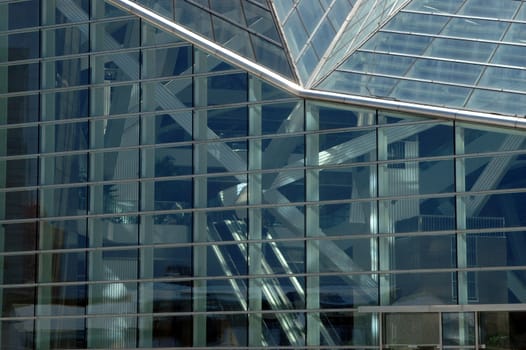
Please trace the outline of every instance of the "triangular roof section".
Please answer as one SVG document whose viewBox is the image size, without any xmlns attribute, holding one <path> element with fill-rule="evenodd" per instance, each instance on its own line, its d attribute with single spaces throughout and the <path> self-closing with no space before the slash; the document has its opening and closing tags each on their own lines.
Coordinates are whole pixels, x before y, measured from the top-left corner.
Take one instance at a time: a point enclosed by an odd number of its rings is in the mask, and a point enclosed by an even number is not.
<svg viewBox="0 0 526 350">
<path fill-rule="evenodd" d="M 338 66 L 316 85 L 316 89 L 437 106 L 517 116 L 525 116 L 526 109 L 526 2 L 511 0 L 412 0 L 360 46 L 345 56 Z"/>
<path fill-rule="evenodd" d="M 260 64 L 293 81 L 297 81 L 295 72 L 289 60 L 286 48 L 282 41 L 280 31 L 267 1 L 261 0 L 182 0 L 178 1 L 166 0 L 141 0 L 136 2 L 140 5 L 188 29 L 209 39 L 214 42 L 227 48 L 256 63 Z"/>
<path fill-rule="evenodd" d="M 344 25 L 347 17 L 352 11 L 355 4 L 362 0 L 270 0 L 282 29 L 286 44 L 300 79 L 301 84 L 305 86 L 311 78 L 313 73 L 324 57 Z"/>
<path fill-rule="evenodd" d="M 332 42 L 328 50 L 316 68 L 312 73 L 307 85 L 309 87 L 316 85 L 315 82 L 319 81 L 333 70 L 357 48 L 373 34 L 389 19 L 396 14 L 399 9 L 403 7 L 409 0 L 357 0 L 352 9 L 348 14 L 337 36 Z"/>
</svg>

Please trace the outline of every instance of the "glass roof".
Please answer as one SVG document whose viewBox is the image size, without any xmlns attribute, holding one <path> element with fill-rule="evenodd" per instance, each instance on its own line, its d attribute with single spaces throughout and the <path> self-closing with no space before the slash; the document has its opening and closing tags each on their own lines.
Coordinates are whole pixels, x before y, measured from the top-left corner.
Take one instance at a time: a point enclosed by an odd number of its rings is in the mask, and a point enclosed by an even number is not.
<svg viewBox="0 0 526 350">
<path fill-rule="evenodd" d="M 513 115 L 525 115 L 526 101 L 526 0 L 412 0 L 388 20 L 361 45 L 354 48 L 351 41 L 346 40 L 332 52 L 348 51 L 337 64 L 336 69 L 328 73 L 315 88 L 320 89 L 360 95 L 381 97 L 404 101 Z"/>
<path fill-rule="evenodd" d="M 303 84 L 308 82 L 316 68 L 326 53 L 327 50 L 339 32 L 357 0 L 276 0 L 272 2 L 283 30 L 286 42 L 300 78 Z"/>
<path fill-rule="evenodd" d="M 202 35 L 223 46 L 296 82 L 295 75 L 287 56 L 287 52 L 283 44 L 271 11 L 266 1 L 260 0 L 155 0 L 133 0 L 141 5 L 188 28 L 194 32 Z"/>
</svg>

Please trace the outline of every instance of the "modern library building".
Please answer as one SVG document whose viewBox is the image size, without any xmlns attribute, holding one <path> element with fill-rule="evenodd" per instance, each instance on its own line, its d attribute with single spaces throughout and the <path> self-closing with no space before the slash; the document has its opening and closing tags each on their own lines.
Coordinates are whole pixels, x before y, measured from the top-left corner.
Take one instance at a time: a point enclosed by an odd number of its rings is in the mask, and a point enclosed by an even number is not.
<svg viewBox="0 0 526 350">
<path fill-rule="evenodd" d="M 0 0 L 0 348 L 6 350 L 178 348 L 217 349 L 343 349 L 504 350 L 526 349 L 526 0 Z"/>
</svg>

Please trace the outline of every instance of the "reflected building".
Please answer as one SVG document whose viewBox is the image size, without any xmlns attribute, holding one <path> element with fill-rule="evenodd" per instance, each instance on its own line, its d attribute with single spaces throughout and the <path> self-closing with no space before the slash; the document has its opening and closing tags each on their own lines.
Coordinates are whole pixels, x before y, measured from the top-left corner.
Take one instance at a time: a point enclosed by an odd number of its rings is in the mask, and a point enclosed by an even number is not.
<svg viewBox="0 0 526 350">
<path fill-rule="evenodd" d="M 521 349 L 526 347 L 526 74 L 526 0 L 0 0 L 0 344 L 2 349 L 171 348 L 262 349 Z"/>
</svg>

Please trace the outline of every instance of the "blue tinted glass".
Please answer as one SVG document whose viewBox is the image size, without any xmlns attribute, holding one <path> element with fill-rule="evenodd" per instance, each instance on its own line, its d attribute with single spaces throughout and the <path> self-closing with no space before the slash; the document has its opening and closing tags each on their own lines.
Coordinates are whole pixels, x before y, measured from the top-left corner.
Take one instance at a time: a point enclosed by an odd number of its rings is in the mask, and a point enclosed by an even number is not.
<svg viewBox="0 0 526 350">
<path fill-rule="evenodd" d="M 72 253 L 44 253 L 40 254 L 40 264 L 43 265 L 39 275 L 39 282 L 55 282 L 78 281 L 83 281 L 87 279 L 86 252 L 74 252 Z"/>
<path fill-rule="evenodd" d="M 207 120 L 209 129 L 215 133 L 214 137 L 225 138 L 246 136 L 248 132 L 248 120 L 247 107 L 242 108 L 228 109 L 221 109 L 209 110 L 207 113 Z"/>
<path fill-rule="evenodd" d="M 465 159 L 465 182 L 466 190 L 475 191 L 483 190 L 502 189 L 517 188 L 526 187 L 526 182 L 522 175 L 524 168 L 522 163 L 525 158 L 525 155 L 507 156 L 486 158 L 488 157 L 478 158 L 471 158 Z M 522 138 L 516 137 L 517 145 L 520 145 Z M 513 137 L 509 137 L 508 142 L 513 140 Z"/>
<path fill-rule="evenodd" d="M 402 53 L 420 55 L 425 51 L 432 40 L 430 37 L 409 35 L 383 32 L 379 32 L 362 47 L 365 49 L 373 51 L 382 51 L 390 53 Z"/>
<path fill-rule="evenodd" d="M 456 304 L 456 293 L 455 288 L 457 276 L 455 272 L 445 273 L 429 273 L 408 274 L 394 274 L 386 276 L 390 283 L 390 287 L 392 292 L 391 297 L 391 304 L 418 305 L 441 304 Z"/>
<path fill-rule="evenodd" d="M 55 189 L 42 189 L 40 192 L 40 215 L 44 217 L 73 216 L 87 213 L 88 198 L 87 195 L 87 188 L 85 186 L 81 187 L 61 188 Z"/>
<path fill-rule="evenodd" d="M 348 275 L 321 276 L 319 280 L 320 308 L 325 309 L 351 308 L 366 305 L 378 305 L 378 284 L 373 276 L 365 274 L 362 275 Z"/>
<path fill-rule="evenodd" d="M 33 122 L 38 120 L 39 110 L 39 95 L 28 95 L 26 96 L 0 97 L 0 103 L 1 103 L 7 106 L 7 117 L 1 122 L 8 124 L 16 124 L 20 123 Z"/>
<path fill-rule="evenodd" d="M 67 91 L 61 91 L 49 93 L 44 93 L 41 95 L 43 108 L 41 112 L 43 120 L 55 120 L 75 118 L 85 117 L 88 115 L 89 101 L 89 91 L 87 90 Z"/>
<path fill-rule="evenodd" d="M 212 276 L 245 275 L 248 271 L 247 260 L 244 254 L 246 251 L 246 244 L 224 244 L 220 245 L 207 247 L 207 276 Z M 215 229 L 223 237 L 228 234 L 232 234 L 228 231 L 229 227 L 221 222 L 216 222 L 211 230 Z"/>
<path fill-rule="evenodd" d="M 523 59 L 526 54 L 526 46 L 499 45 L 492 60 L 493 63 L 497 63 L 502 64 L 515 66 L 519 67 L 523 67 L 524 63 Z"/>
<path fill-rule="evenodd" d="M 284 103 L 280 104 L 265 105 L 261 106 L 261 134 L 270 134 L 287 131 L 303 131 L 303 114 L 298 103 Z M 294 117 L 297 113 L 299 117 Z"/>
<path fill-rule="evenodd" d="M 472 267 L 501 266 L 518 266 L 526 264 L 526 257 L 520 251 L 524 244 L 526 238 L 526 234 L 523 230 L 518 232 L 495 232 L 466 234 L 467 266 Z"/>
<path fill-rule="evenodd" d="M 521 3 L 517 1 L 505 2 L 506 3 L 491 1 L 493 0 L 467 0 L 463 7 L 459 10 L 458 14 L 470 16 L 481 17 L 488 17 L 492 18 L 495 17 L 501 19 L 511 19 Z"/>
<path fill-rule="evenodd" d="M 405 80 L 401 80 L 389 95 L 398 99 L 437 105 L 445 105 L 449 107 L 459 107 L 463 106 L 471 90 L 467 88 L 455 86 L 438 84 L 434 82 L 422 82 Z"/>
<path fill-rule="evenodd" d="M 32 218 L 36 217 L 38 205 L 37 204 L 37 191 L 16 191 L 14 192 L 0 192 L 0 200 L 5 201 L 5 207 L 0 212 L 0 220 L 20 219 L 27 218 Z"/>
<path fill-rule="evenodd" d="M 208 100 L 208 105 L 217 105 L 235 103 L 246 102 L 248 97 L 247 95 L 248 81 L 246 73 L 240 73 L 238 74 L 234 74 L 214 76 L 208 78 L 207 92 Z"/>
<path fill-rule="evenodd" d="M 522 226 L 526 225 L 526 218 L 520 214 L 526 210 L 526 193 L 510 193 L 487 195 L 482 195 L 462 196 L 461 199 L 466 208 L 466 221 L 468 229 L 475 229 L 513 227 Z"/>
<path fill-rule="evenodd" d="M 4 170 L 5 175 L 5 179 L 0 187 L 3 188 L 17 187 L 30 186 L 36 185 L 37 176 L 38 172 L 38 168 L 37 159 L 14 159 L 12 160 L 0 160 L 0 168 Z"/>
<path fill-rule="evenodd" d="M 333 91 L 339 91 L 347 93 L 355 93 L 361 95 L 387 96 L 398 81 L 397 79 L 382 77 L 378 77 L 370 75 L 351 73 L 339 71 L 333 71 L 318 87 Z"/>
<path fill-rule="evenodd" d="M 31 251 L 36 249 L 37 238 L 38 234 L 37 227 L 36 223 L 30 222 L 31 223 L 11 224 L 3 224 L 3 230 L 0 231 L 0 236 L 4 243 L 3 252 L 22 251 Z M 4 307 L 6 305 L 4 302 Z"/>
<path fill-rule="evenodd" d="M 0 48 L 7 53 L 7 55 L 3 54 L 0 58 L 0 62 L 37 58 L 39 54 L 39 32 L 28 32 L 30 33 L 25 33 L 6 35 L 0 35 Z"/>
<path fill-rule="evenodd" d="M 149 196 L 143 199 L 142 208 L 144 210 L 177 210 L 192 207 L 192 180 L 174 180 L 172 181 L 158 181 L 154 183 L 150 182 L 143 182 L 143 190 L 145 193 L 149 193 Z"/>
<path fill-rule="evenodd" d="M 316 211 L 319 218 L 319 228 L 324 234 L 334 236 L 358 234 L 367 234 L 372 232 L 373 228 L 370 224 L 373 213 L 376 209 L 376 203 L 364 202 L 354 202 L 352 203 L 330 204 L 315 206 L 307 208 Z M 316 228 L 309 228 L 310 235 L 313 235 L 319 232 Z"/>
<path fill-rule="evenodd" d="M 81 122 L 79 123 L 73 123 L 53 125 L 46 125 L 41 128 L 41 152 L 58 152 L 65 151 L 82 150 L 87 148 L 89 143 L 88 136 L 88 122 Z"/>
<path fill-rule="evenodd" d="M 518 304 L 526 296 L 524 290 L 524 281 L 526 277 L 525 271 L 517 270 L 509 271 L 488 271 L 468 272 L 468 301 L 473 304 L 477 303 L 498 304 Z M 489 333 L 492 328 L 486 321 L 482 321 L 484 329 Z M 494 318 L 488 322 L 496 322 Z M 506 313 L 499 315 L 501 317 L 506 315 Z"/>
<path fill-rule="evenodd" d="M 379 252 L 385 256 L 390 256 L 390 268 L 394 270 L 417 269 L 456 268 L 456 258 L 452 256 L 451 251 L 456 245 L 456 239 L 455 235 L 442 235 L 440 236 L 406 237 L 395 237 L 394 239 L 389 237 L 380 238 L 381 242 L 379 246 L 390 251 Z"/>
<path fill-rule="evenodd" d="M 7 156 L 28 154 L 32 154 L 38 151 L 38 127 L 26 127 L 24 128 L 16 128 L 0 130 L 0 134 L 5 141 L 6 139 L 6 146 L 0 147 L 0 156 Z"/>
<path fill-rule="evenodd" d="M 39 16 L 40 0 L 24 0 L 22 1 L 12 2 L 8 3 L 0 4 L 0 13 L 6 14 L 7 25 L 8 29 L 16 29 L 34 27 L 39 25 Z"/>
<path fill-rule="evenodd" d="M 411 1 L 409 5 L 406 8 L 410 10 L 414 10 L 435 13 L 448 13 L 455 14 L 459 8 L 464 2 L 464 0 L 432 0 L 420 1 Z"/>
<path fill-rule="evenodd" d="M 78 155 L 72 155 L 52 157 L 41 157 L 41 166 L 45 171 L 40 178 L 41 184 L 54 184 L 82 182 L 87 180 L 87 171 L 88 167 L 87 156 L 86 154 L 82 154 Z"/>
<path fill-rule="evenodd" d="M 455 37 L 466 38 L 471 38 L 479 40 L 483 39 L 492 40 L 499 40 L 502 36 L 509 24 L 506 22 L 482 20 L 471 18 L 451 18 L 448 24 L 441 34 Z"/>
<path fill-rule="evenodd" d="M 174 76 L 192 73 L 192 51 L 190 46 L 183 46 L 181 47 L 177 47 L 143 51 L 143 58 L 141 70 L 142 78 L 150 78 Z"/>
<path fill-rule="evenodd" d="M 76 26 L 70 26 L 63 28 L 45 30 L 42 32 L 42 36 L 45 41 L 51 43 L 42 48 L 42 54 L 44 57 L 68 55 L 88 52 L 89 48 L 89 28 L 87 24 Z"/>
<path fill-rule="evenodd" d="M 5 70 L 3 70 L 7 76 L 7 84 L 4 83 L 3 86 L 0 86 L 0 92 L 17 92 L 35 90 L 39 88 L 39 63 L 34 63 L 32 64 L 25 64 L 13 65 L 7 66 Z M 4 75 L 4 80 L 6 77 Z"/>
<path fill-rule="evenodd" d="M 372 73 L 392 75 L 404 75 L 411 66 L 415 59 L 410 57 L 364 52 L 356 52 L 339 68 L 342 70 L 350 70 L 368 73 Z"/>
<path fill-rule="evenodd" d="M 21 316 L 34 316 L 35 296 L 35 288 L 22 288 L 18 287 L 16 288 L 2 288 L 0 292 L 2 299 L 2 316 L 9 317 L 16 313 Z M 11 336 L 20 336 L 19 332 L 17 331 L 18 327 L 12 327 L 11 331 L 9 332 Z M 16 321 L 19 326 L 22 322 L 20 321 Z M 8 336 L 2 339 L 11 338 Z M 5 341 L 0 344 L 5 345 Z M 1 327 L 5 327 L 4 323 Z M 26 331 L 31 330 L 26 328 Z"/>
<path fill-rule="evenodd" d="M 489 111 L 511 115 L 522 115 L 522 108 L 526 102 L 526 95 L 522 94 L 497 91 L 475 90 L 468 101 L 466 106 L 472 109 L 489 112 Z"/>
<path fill-rule="evenodd" d="M 56 249 L 84 248 L 88 246 L 87 224 L 85 219 L 80 219 L 78 220 L 48 221 L 41 222 L 40 229 L 41 233 L 46 237 L 46 243 L 52 246 Z"/>
<path fill-rule="evenodd" d="M 448 22 L 449 18 L 445 16 L 438 16 L 425 14 L 411 13 L 402 13 L 404 12 L 396 14 L 394 18 L 389 21 L 384 28 L 395 31 L 401 31 L 411 33 L 434 34 L 439 34 L 444 25 Z"/>
<path fill-rule="evenodd" d="M 443 58 L 450 58 L 456 60 L 466 60 L 478 62 L 486 62 L 494 51 L 496 46 L 495 44 L 477 41 L 473 41 L 456 39 L 449 39 L 435 38 L 429 47 L 428 54 L 431 56 Z"/>
<path fill-rule="evenodd" d="M 464 84 L 474 84 L 479 77 L 483 69 L 483 66 L 455 62 L 424 59 L 417 59 L 411 70 L 408 72 L 407 76 L 423 79 L 437 81 Z"/>
<path fill-rule="evenodd" d="M 138 0 L 137 2 L 147 7 L 157 13 L 166 17 L 171 18 L 173 17 L 173 1 L 171 0 Z"/>
<path fill-rule="evenodd" d="M 42 71 L 43 75 L 42 84 L 41 83 L 43 89 L 48 88 L 56 88 L 74 86 L 89 84 L 89 59 L 86 57 L 83 58 L 48 62 L 43 63 Z M 54 74 L 54 79 L 45 79 L 52 73 Z"/>
</svg>

